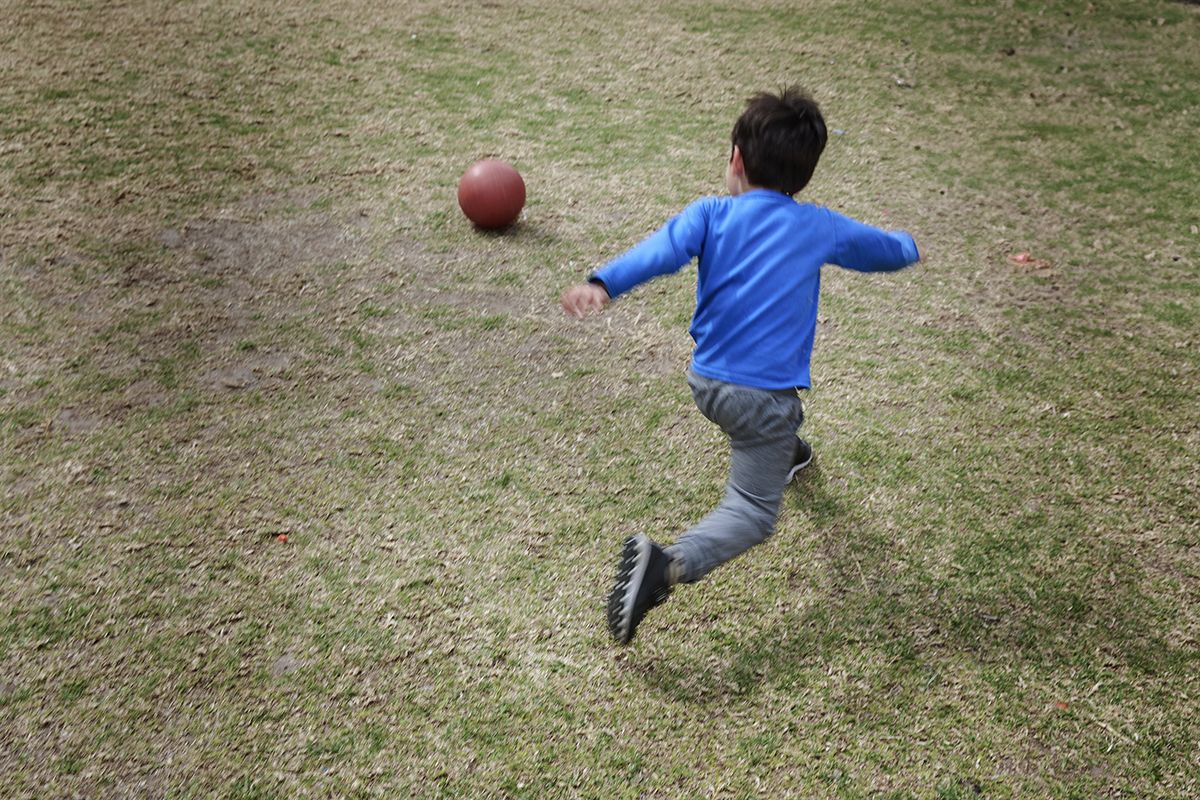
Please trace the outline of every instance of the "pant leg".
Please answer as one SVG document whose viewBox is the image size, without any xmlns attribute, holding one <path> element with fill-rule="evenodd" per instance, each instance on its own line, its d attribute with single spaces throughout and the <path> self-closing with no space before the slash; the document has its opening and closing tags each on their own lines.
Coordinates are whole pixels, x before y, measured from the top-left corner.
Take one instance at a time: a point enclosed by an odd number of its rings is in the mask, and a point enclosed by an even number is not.
<svg viewBox="0 0 1200 800">
<path fill-rule="evenodd" d="M 690 373 L 689 380 L 698 408 L 729 436 L 732 450 L 731 465 L 723 499 L 718 507 L 685 533 L 666 550 L 683 561 L 682 581 L 692 582 L 764 540 L 773 533 L 795 448 L 796 431 L 802 420 L 802 405 L 795 391 L 770 391 L 726 383 Z"/>
</svg>

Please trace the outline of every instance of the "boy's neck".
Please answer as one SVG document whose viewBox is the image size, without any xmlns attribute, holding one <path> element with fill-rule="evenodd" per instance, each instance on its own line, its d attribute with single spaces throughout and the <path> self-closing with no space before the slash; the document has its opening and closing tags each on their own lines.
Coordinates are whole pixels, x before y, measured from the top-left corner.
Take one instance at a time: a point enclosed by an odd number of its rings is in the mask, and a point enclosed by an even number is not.
<svg viewBox="0 0 1200 800">
<path fill-rule="evenodd" d="M 765 188 L 748 182 L 743 174 L 734 178 L 727 187 L 731 196 L 734 197 L 752 191 Z"/>
<path fill-rule="evenodd" d="M 768 191 L 782 194 L 779 190 L 748 183 L 728 187 L 730 191 L 730 196 L 735 197 L 753 191 Z"/>
</svg>

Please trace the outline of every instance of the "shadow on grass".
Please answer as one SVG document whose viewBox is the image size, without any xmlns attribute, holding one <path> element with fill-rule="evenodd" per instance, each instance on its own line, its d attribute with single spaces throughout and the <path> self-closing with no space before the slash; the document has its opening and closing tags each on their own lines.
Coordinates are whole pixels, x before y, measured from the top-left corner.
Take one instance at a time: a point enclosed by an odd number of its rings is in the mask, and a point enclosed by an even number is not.
<svg viewBox="0 0 1200 800">
<path fill-rule="evenodd" d="M 669 697 L 690 702 L 727 702 L 730 697 L 745 697 L 766 686 L 796 690 L 823 681 L 831 664 L 861 671 L 857 698 L 844 697 L 848 710 L 860 714 L 884 692 L 898 709 L 904 694 L 921 694 L 940 682 L 942 674 L 966 664 L 1001 691 L 1019 680 L 1020 669 L 1071 675 L 1071 682 L 1135 678 L 1194 668 L 1195 655 L 1171 644 L 1163 634 L 1157 601 L 1141 588 L 1137 564 L 1114 545 L 1095 543 L 1092 560 L 1062 559 L 1049 571 L 1045 566 L 1055 533 L 1028 531 L 1006 550 L 984 555 L 960 570 L 923 561 L 922 544 L 934 543 L 962 550 L 961 534 L 939 531 L 923 539 L 917 534 L 900 543 L 862 508 L 846 504 L 815 465 L 784 501 L 793 513 L 809 515 L 817 532 L 816 562 L 801 566 L 788 585 L 816 584 L 814 603 L 775 613 L 764 607 L 762 617 L 730 633 L 709 629 L 703 632 L 710 658 L 664 659 L 645 665 L 646 681 Z M 1007 537 L 1000 521 L 978 541 Z"/>
<path fill-rule="evenodd" d="M 503 228 L 489 229 L 480 227 L 476 225 L 472 227 L 475 234 L 489 240 L 517 242 L 540 245 L 556 243 L 560 241 L 561 237 L 554 233 L 551 228 L 535 220 L 528 220 L 520 219 Z"/>
</svg>

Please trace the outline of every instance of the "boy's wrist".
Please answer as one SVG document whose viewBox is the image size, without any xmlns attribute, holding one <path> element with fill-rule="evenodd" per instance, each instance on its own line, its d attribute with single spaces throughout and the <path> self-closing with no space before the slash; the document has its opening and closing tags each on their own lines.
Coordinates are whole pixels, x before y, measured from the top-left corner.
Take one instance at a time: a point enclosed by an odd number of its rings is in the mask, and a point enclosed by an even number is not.
<svg viewBox="0 0 1200 800">
<path fill-rule="evenodd" d="M 605 292 L 606 296 L 611 300 L 611 293 L 602 279 L 601 279 L 594 274 L 587 277 L 587 283 L 596 286 Z"/>
</svg>

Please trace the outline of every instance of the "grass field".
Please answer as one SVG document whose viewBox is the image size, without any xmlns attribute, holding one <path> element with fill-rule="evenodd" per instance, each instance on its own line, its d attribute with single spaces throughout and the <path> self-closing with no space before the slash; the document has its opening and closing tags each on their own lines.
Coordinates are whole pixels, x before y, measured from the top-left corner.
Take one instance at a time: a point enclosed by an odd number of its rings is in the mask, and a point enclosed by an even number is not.
<svg viewBox="0 0 1200 800">
<path fill-rule="evenodd" d="M 531 2 L 25 3 L 0 0 L 0 537 L 0 797 L 29 797 L 1170 798 L 1200 797 L 1200 175 L 1200 5 L 1166 0 L 714 3 Z M 572 322 L 557 309 L 558 294 L 700 195 L 720 192 L 730 128 L 749 93 L 800 81 L 820 99 L 833 134 L 807 199 L 916 236 L 927 256 L 919 267 L 886 277 L 827 270 L 805 427 L 818 461 L 788 495 L 775 537 L 655 611 L 628 649 L 609 644 L 602 609 L 620 539 L 639 530 L 668 542 L 718 501 L 728 458 L 719 432 L 694 409 L 685 383 L 694 270 L 646 286 L 599 318 Z M 481 156 L 505 157 L 523 171 L 530 197 L 521 223 L 503 236 L 472 231 L 453 201 L 457 176 Z"/>
</svg>

